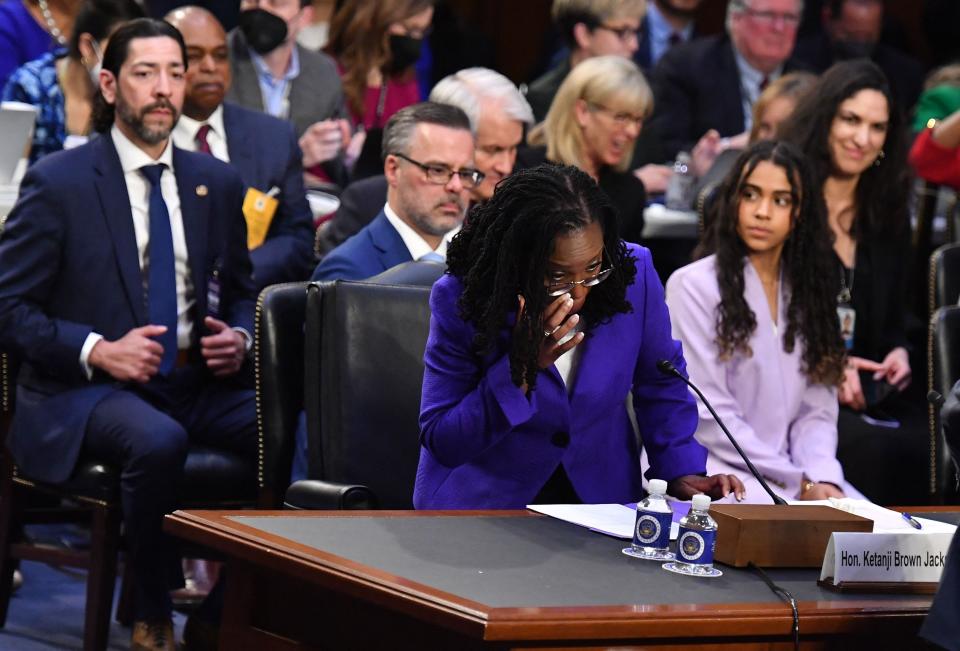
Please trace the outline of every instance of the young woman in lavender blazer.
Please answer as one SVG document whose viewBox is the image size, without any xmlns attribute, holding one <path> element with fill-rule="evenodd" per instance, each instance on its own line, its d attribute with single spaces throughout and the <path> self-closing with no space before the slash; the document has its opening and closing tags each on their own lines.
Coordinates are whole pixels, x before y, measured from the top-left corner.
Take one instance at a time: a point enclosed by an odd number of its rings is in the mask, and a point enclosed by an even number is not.
<svg viewBox="0 0 960 651">
<path fill-rule="evenodd" d="M 845 479 L 837 457 L 837 388 L 844 375 L 845 354 L 836 307 L 839 286 L 822 197 L 813 184 L 810 168 L 798 149 L 787 143 L 764 141 L 743 152 L 722 186 L 719 204 L 700 249 L 701 259 L 675 272 L 667 283 L 666 300 L 670 310 L 674 335 L 682 342 L 690 378 L 697 383 L 768 483 L 785 499 L 813 500 L 834 497 L 863 497 Z M 745 480 L 747 501 L 768 503 L 769 499 L 707 411 L 701 405 L 697 438 L 709 451 L 707 472 L 738 473 Z"/>
</svg>

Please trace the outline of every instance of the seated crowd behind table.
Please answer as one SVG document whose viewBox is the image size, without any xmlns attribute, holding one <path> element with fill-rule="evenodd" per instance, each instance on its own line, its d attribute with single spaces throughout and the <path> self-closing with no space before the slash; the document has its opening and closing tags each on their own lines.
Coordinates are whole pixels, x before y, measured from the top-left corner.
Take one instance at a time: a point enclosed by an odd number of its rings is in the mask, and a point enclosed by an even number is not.
<svg viewBox="0 0 960 651">
<path fill-rule="evenodd" d="M 500 508 L 546 501 L 635 501 L 653 476 L 671 481 L 671 493 L 683 499 L 698 491 L 736 499 L 763 502 L 766 497 L 685 389 L 639 367 L 661 355 L 687 370 L 719 409 L 768 480 L 789 500 L 862 495 L 881 504 L 926 502 L 928 461 L 922 321 L 909 310 L 912 283 L 908 189 L 913 176 L 960 188 L 960 76 L 943 69 L 924 90 L 920 63 L 880 40 L 884 5 L 876 0 L 825 2 L 821 31 L 800 37 L 802 0 L 729 0 L 721 32 L 704 36 L 694 19 L 701 0 L 553 0 L 552 19 L 563 44 L 528 86 L 519 88 L 496 70 L 472 66 L 444 78 L 423 98 L 414 65 L 429 48 L 435 0 L 344 0 L 331 18 L 326 49 L 310 50 L 296 40 L 313 18 L 308 0 L 241 1 L 238 27 L 226 32 L 214 14 L 197 6 L 176 9 L 165 17 L 184 37 L 188 69 L 171 83 L 182 91 L 182 115 L 167 137 L 180 149 L 208 154 L 242 182 L 253 288 L 306 279 L 365 279 L 411 259 L 450 264 L 435 288 L 421 412 L 422 452 L 414 502 L 418 508 Z M 29 154 L 33 185 L 74 147 L 100 147 L 95 112 L 119 74 L 105 58 L 117 29 L 144 14 L 132 0 L 46 0 L 4 0 L 0 6 L 0 82 L 3 99 L 33 104 L 39 112 Z M 692 175 L 709 196 L 696 256 L 676 262 L 643 238 L 644 208 L 675 183 L 673 161 L 681 151 L 691 154 Z M 305 189 L 312 185 L 339 194 L 342 206 L 315 239 Z M 546 412 L 554 401 L 567 416 L 609 398 L 610 420 L 601 432 Z M 0 244 L 0 265 L 10 265 L 23 212 L 36 209 L 37 196 L 26 191 Z M 0 319 L 0 345 L 43 367 L 12 330 L 13 322 Z M 632 354 L 617 357 L 623 371 L 599 373 L 616 358 L 598 346 L 612 333 Z M 0 270 L 0 299 L 22 302 L 17 278 Z M 306 448 L 301 418 L 296 476 L 304 476 Z M 626 410 L 634 409 L 644 450 L 635 447 Z M 506 274 L 494 273 L 498 252 L 515 252 Z M 579 393 L 577 379 L 604 388 L 601 395 Z M 154 599 L 141 612 L 160 613 L 167 605 Z M 606 467 L 602 481 L 589 464 Z"/>
</svg>

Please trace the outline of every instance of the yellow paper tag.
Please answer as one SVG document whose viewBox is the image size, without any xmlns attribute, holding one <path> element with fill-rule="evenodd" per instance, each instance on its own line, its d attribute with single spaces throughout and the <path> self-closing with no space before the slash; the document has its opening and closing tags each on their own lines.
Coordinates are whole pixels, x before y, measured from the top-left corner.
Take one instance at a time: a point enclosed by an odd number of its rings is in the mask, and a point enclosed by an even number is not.
<svg viewBox="0 0 960 651">
<path fill-rule="evenodd" d="M 253 188 L 248 188 L 242 207 L 247 224 L 248 249 L 252 250 L 260 246 L 264 241 L 279 203 L 277 199 Z"/>
</svg>

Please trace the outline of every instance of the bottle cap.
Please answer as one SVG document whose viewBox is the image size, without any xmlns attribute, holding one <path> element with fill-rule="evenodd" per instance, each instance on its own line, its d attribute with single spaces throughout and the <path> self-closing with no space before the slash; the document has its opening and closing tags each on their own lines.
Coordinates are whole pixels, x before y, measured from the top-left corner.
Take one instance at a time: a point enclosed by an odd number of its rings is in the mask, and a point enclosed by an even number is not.
<svg viewBox="0 0 960 651">
<path fill-rule="evenodd" d="M 704 494 L 697 494 L 692 497 L 692 508 L 695 510 L 708 510 L 711 503 L 711 499 L 708 495 Z"/>
<path fill-rule="evenodd" d="M 661 479 L 653 479 L 649 481 L 649 486 L 648 486 L 650 494 L 665 495 L 667 487 L 667 482 Z"/>
</svg>

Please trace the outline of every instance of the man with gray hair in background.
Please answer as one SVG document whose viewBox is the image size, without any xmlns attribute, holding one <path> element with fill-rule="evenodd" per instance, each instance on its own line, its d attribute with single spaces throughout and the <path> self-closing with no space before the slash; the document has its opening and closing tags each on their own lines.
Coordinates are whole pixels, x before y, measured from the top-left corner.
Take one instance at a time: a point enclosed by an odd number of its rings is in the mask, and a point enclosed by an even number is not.
<svg viewBox="0 0 960 651">
<path fill-rule="evenodd" d="M 681 149 L 693 153 L 695 164 L 703 157 L 711 161 L 723 148 L 744 146 L 751 126 L 751 108 L 766 85 L 785 73 L 803 67 L 791 58 L 803 9 L 803 0 L 730 0 L 727 8 L 726 33 L 697 39 L 674 48 L 666 53 L 654 69 L 652 77 L 656 108 L 651 124 L 661 135 L 667 157 L 674 157 Z"/>
<path fill-rule="evenodd" d="M 429 101 L 454 106 L 465 112 L 475 135 L 475 166 L 484 176 L 484 181 L 470 191 L 471 201 L 484 201 L 491 196 L 497 183 L 512 172 L 516 164 L 517 151 L 522 142 L 525 127 L 533 124 L 533 113 L 529 104 L 514 84 L 502 74 L 486 68 L 476 67 L 459 71 L 442 79 L 432 90 Z M 377 214 L 383 205 L 387 190 L 387 181 L 382 175 L 359 181 L 349 186 L 341 197 L 341 205 L 334 218 L 323 226 L 317 237 L 317 253 L 323 256 L 369 223 Z"/>
</svg>

